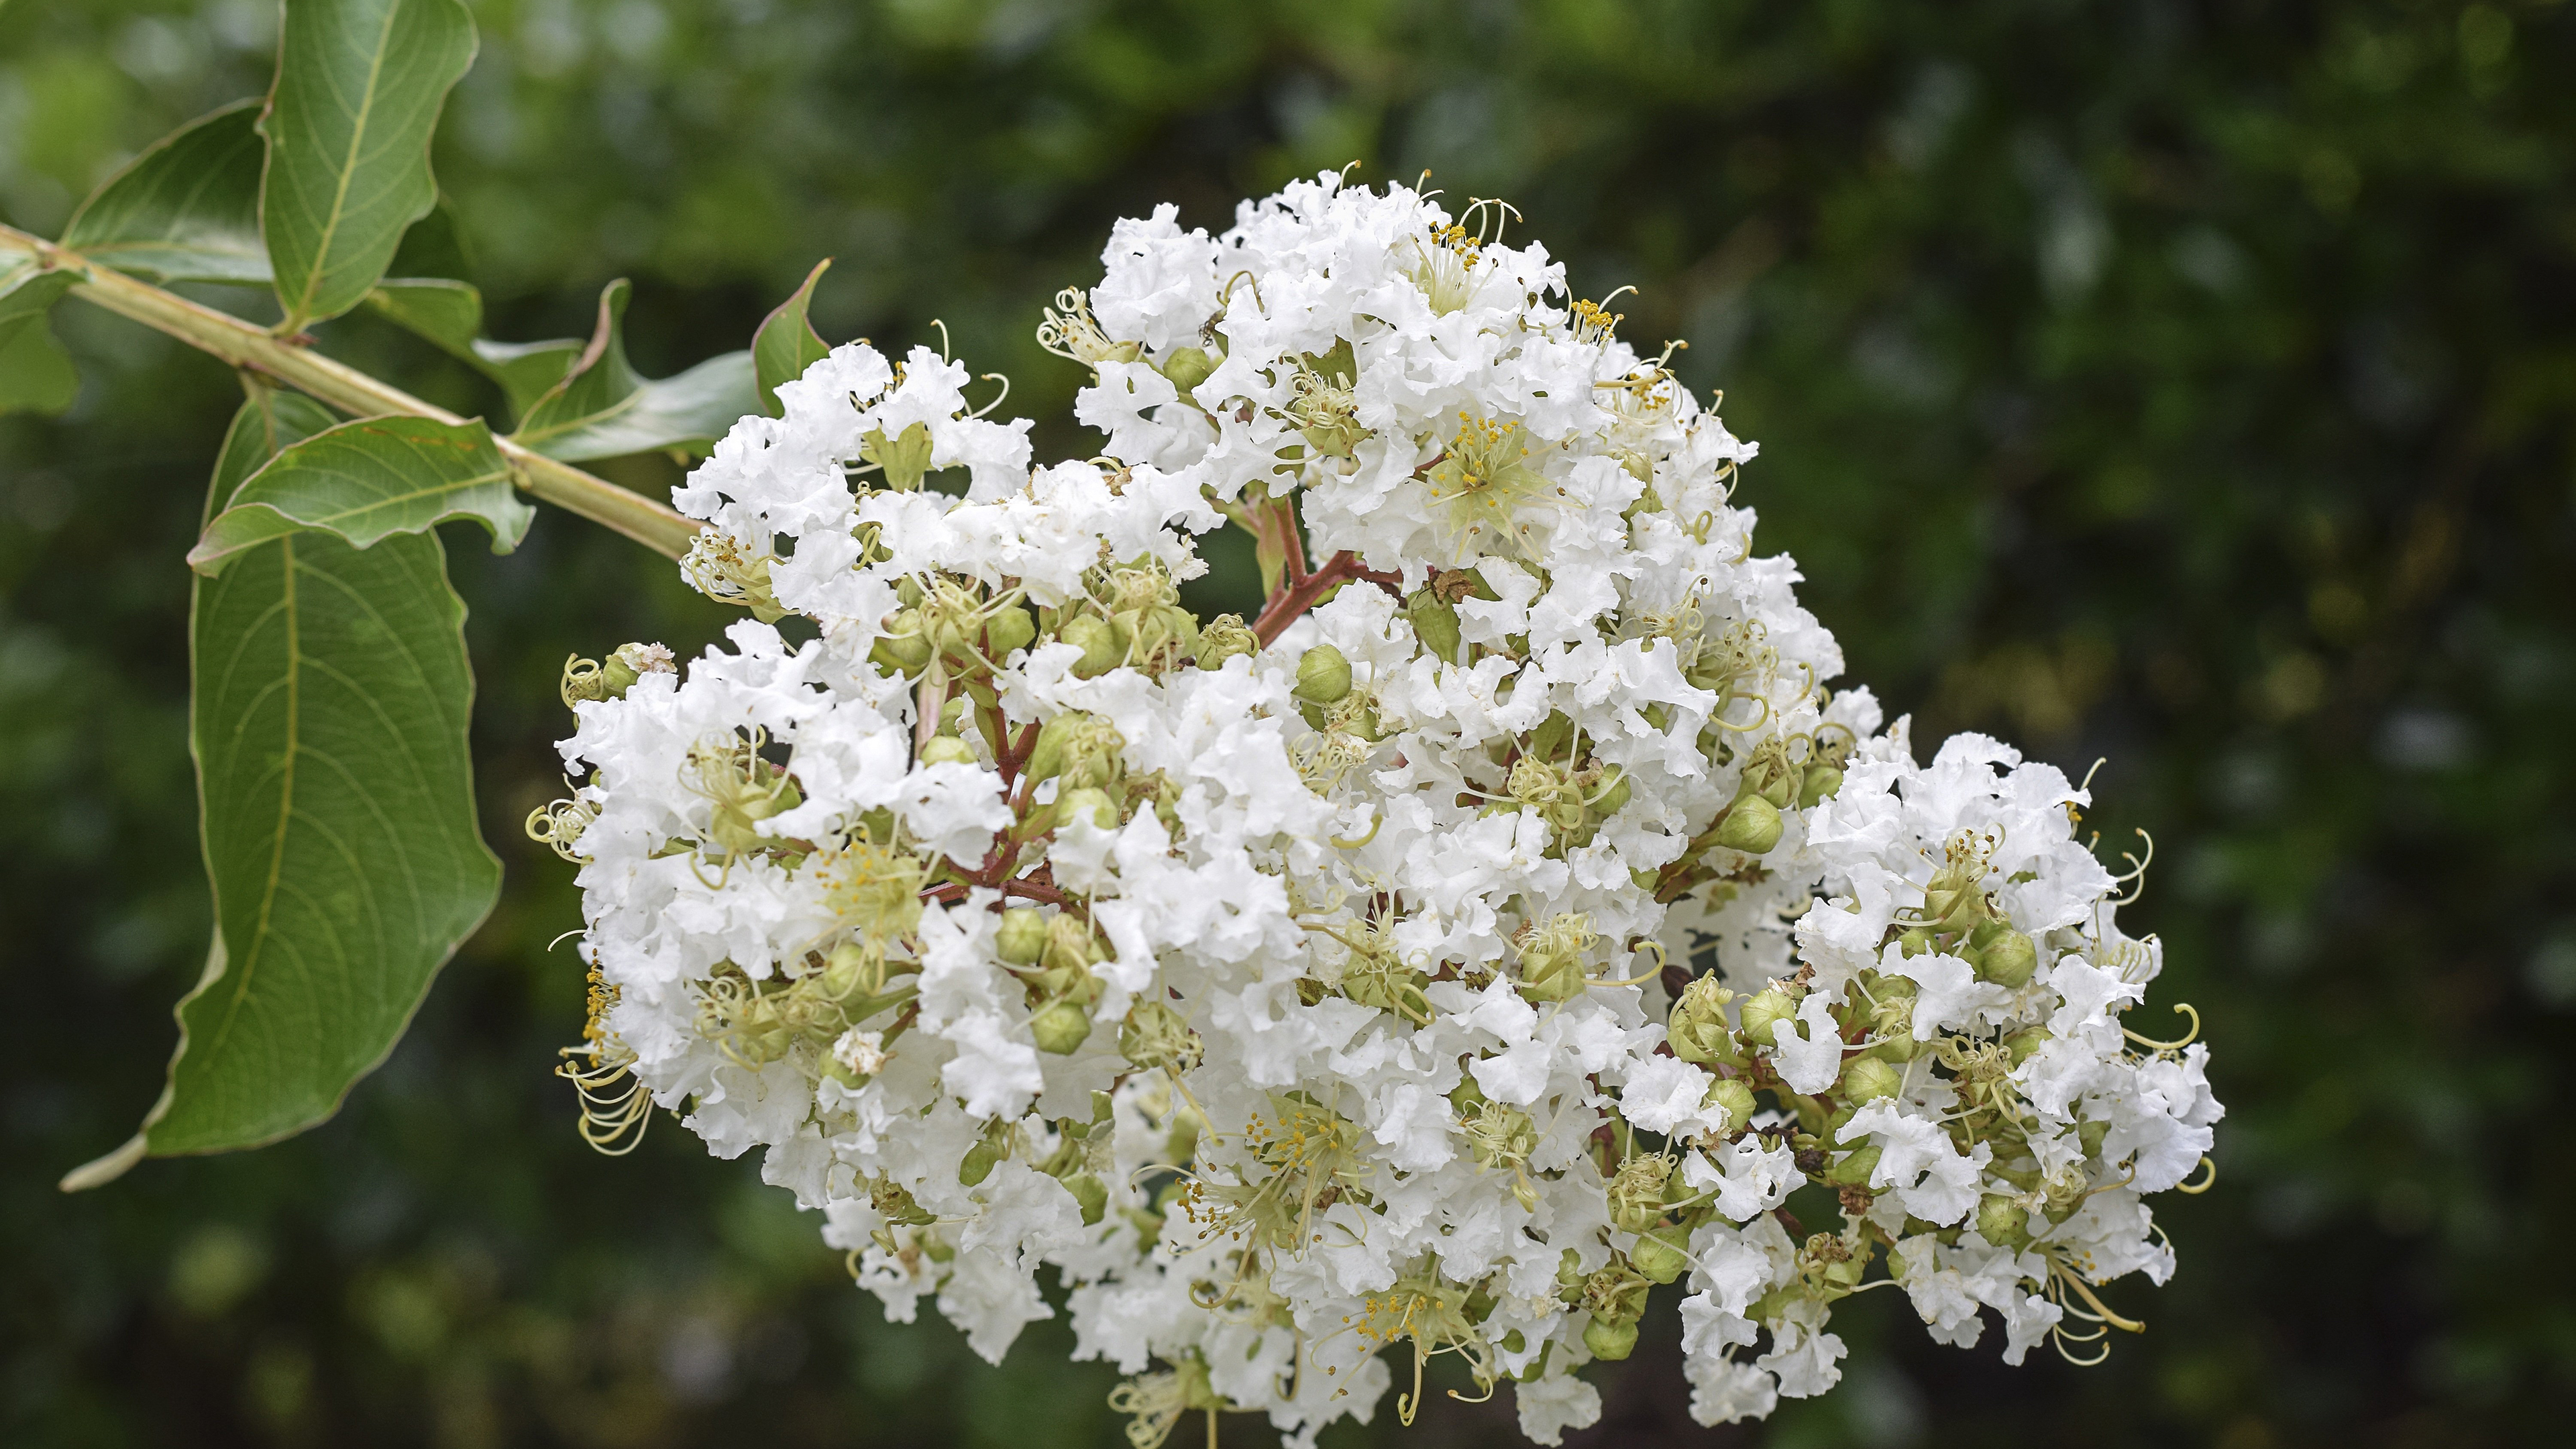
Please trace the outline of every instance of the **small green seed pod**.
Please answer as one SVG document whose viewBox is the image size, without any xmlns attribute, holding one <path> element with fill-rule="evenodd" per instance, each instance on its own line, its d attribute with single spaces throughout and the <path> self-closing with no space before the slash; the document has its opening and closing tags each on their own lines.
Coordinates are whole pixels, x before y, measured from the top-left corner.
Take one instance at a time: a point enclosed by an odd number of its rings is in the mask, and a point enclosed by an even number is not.
<svg viewBox="0 0 2576 1449">
<path fill-rule="evenodd" d="M 2031 1242 L 2027 1211 L 2011 1196 L 2000 1193 L 1987 1193 L 1980 1198 L 1975 1219 L 1976 1231 L 1992 1245 L 2016 1253 Z"/>
<path fill-rule="evenodd" d="M 1689 1266 L 1681 1228 L 1661 1228 L 1639 1236 L 1629 1253 L 1631 1266 L 1649 1281 L 1661 1285 L 1676 1281 Z"/>
<path fill-rule="evenodd" d="M 1623 1360 L 1630 1356 L 1639 1336 L 1639 1324 L 1634 1320 L 1615 1322 L 1596 1315 L 1585 1329 L 1582 1338 L 1587 1349 L 1598 1359 L 1609 1361 Z"/>
<path fill-rule="evenodd" d="M 1337 647 L 1322 643 L 1307 650 L 1299 660 L 1292 694 L 1298 699 L 1317 705 L 1329 705 L 1345 697 L 1351 689 L 1352 673 L 1347 659 Z"/>
<path fill-rule="evenodd" d="M 1048 929 L 1046 920 L 1038 910 L 1028 907 L 1014 907 L 1003 912 L 997 931 L 996 948 L 1002 960 L 1012 965 L 1031 965 L 1039 960 L 1047 943 Z"/>
<path fill-rule="evenodd" d="M 1216 364 L 1206 351 L 1196 346 L 1183 346 L 1176 349 L 1159 364 L 1159 370 L 1183 394 L 1191 392 L 1213 372 Z"/>
<path fill-rule="evenodd" d="M 976 754 L 966 741 L 954 735 L 936 735 L 922 747 L 918 758 L 921 765 L 949 763 L 975 764 Z"/>
<path fill-rule="evenodd" d="M 1056 1055 L 1069 1055 L 1081 1047 L 1091 1032 L 1090 1016 L 1081 1007 L 1070 1001 L 1060 1001 L 1039 1012 L 1031 1021 L 1031 1030 L 1038 1050 Z"/>
<path fill-rule="evenodd" d="M 1753 1091 L 1742 1079 L 1720 1078 L 1707 1093 L 1704 1105 L 1709 1108 L 1724 1107 L 1727 1121 L 1720 1132 L 1730 1135 L 1749 1124 L 1757 1109 Z"/>
<path fill-rule="evenodd" d="M 1843 771 L 1831 765 L 1815 764 L 1805 769 L 1798 796 L 1798 803 L 1801 808 L 1811 808 L 1837 795 L 1843 781 Z"/>
<path fill-rule="evenodd" d="M 1106 672 L 1123 662 L 1126 650 L 1113 622 L 1086 613 L 1067 622 L 1058 630 L 1061 640 L 1082 649 L 1082 654 L 1071 671 L 1076 678 L 1089 679 Z"/>
<path fill-rule="evenodd" d="M 1976 974 L 1982 980 L 2017 990 L 2032 978 L 2038 963 L 2036 945 L 2028 935 L 2017 930 L 2007 929 L 1995 937 L 1979 955 Z"/>
<path fill-rule="evenodd" d="M 1859 1104 L 1895 1096 L 1901 1088 L 1901 1078 L 1893 1066 L 1877 1057 L 1864 1055 L 1854 1058 L 1845 1065 L 1840 1078 L 1838 1093 L 1848 1103 Z"/>
<path fill-rule="evenodd" d="M 1766 853 L 1777 845 L 1784 827 L 1778 808 L 1758 794 L 1741 798 L 1732 805 L 1718 829 L 1717 844 L 1755 856 Z"/>
<path fill-rule="evenodd" d="M 1036 628 L 1034 620 L 1025 608 L 1014 606 L 997 611 L 987 621 L 984 632 L 985 653 L 995 663 L 1002 663 L 1013 653 L 1029 645 L 1035 637 Z"/>
<path fill-rule="evenodd" d="M 1084 787 L 1069 791 L 1058 801 L 1058 819 L 1067 822 L 1079 818 L 1087 818 L 1102 829 L 1115 829 L 1119 822 L 1119 812 L 1116 804 L 1106 792 L 1095 787 Z"/>
<path fill-rule="evenodd" d="M 1776 1023 L 1794 1018 L 1797 1004 L 1784 992 L 1775 986 L 1763 989 L 1745 1002 L 1740 1013 L 1741 1034 L 1748 1040 L 1764 1046 L 1774 1045 Z"/>
</svg>

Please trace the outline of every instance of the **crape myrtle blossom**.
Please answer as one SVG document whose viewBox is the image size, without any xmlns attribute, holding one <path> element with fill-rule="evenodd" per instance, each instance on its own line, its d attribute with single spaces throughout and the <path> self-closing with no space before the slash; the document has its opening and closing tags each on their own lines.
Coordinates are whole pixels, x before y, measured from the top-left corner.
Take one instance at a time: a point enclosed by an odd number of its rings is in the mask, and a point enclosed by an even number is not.
<svg viewBox="0 0 2576 1449">
<path fill-rule="evenodd" d="M 1889 725 L 1795 593 L 1792 561 L 1756 552 L 1735 476 L 1755 455 L 1533 245 L 1506 245 L 1494 204 L 1454 219 L 1428 195 L 1323 176 L 1242 208 L 1223 236 L 1180 228 L 1171 207 L 1114 228 L 1098 286 L 1061 295 L 1040 340 L 1091 371 L 1075 414 L 1107 438 L 1101 457 L 1035 466 L 1025 429 L 978 414 L 960 363 L 845 345 L 779 390 L 783 416 L 744 419 L 675 495 L 705 531 L 687 575 L 752 614 L 686 670 L 648 645 L 567 670 L 574 793 L 531 824 L 579 867 L 595 991 L 579 1079 L 598 1141 L 622 1146 L 658 1104 L 728 1157 L 755 1149 L 896 1320 L 931 1302 L 992 1359 L 1051 1308 L 1039 1272 L 1059 1277 L 1079 1348 L 1131 1374 L 1113 1398 L 1147 1449 L 1186 1415 L 1257 1411 L 1301 1444 L 1339 1416 L 1419 1409 L 1424 1362 L 1449 1353 L 1542 1444 L 1599 1416 L 1582 1365 L 1629 1355 L 1650 1289 L 1677 1283 L 1696 1414 L 1713 1424 L 1831 1388 L 1845 1354 L 1831 1310 L 1853 1291 L 1898 1286 L 1940 1340 L 1970 1346 L 1997 1321 L 2006 1359 L 2132 1327 L 2096 1289 L 2174 1266 L 2143 1199 L 2199 1172 L 2218 1116 L 2200 1046 L 2125 1029 L 2162 959 L 2114 921 L 2122 885 L 2077 837 L 2087 791 L 1992 739 L 1957 736 L 1920 763 L 1903 719 Z M 1269 599 L 1259 618 L 1198 619 L 1178 603 L 1206 533 L 1230 525 L 1253 534 Z"/>
</svg>

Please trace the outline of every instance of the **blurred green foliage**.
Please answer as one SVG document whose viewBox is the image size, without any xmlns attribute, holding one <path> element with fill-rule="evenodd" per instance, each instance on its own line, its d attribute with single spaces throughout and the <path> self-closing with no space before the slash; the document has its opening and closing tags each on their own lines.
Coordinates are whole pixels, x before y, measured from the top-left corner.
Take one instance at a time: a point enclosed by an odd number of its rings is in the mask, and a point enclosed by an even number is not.
<svg viewBox="0 0 2576 1449">
<path fill-rule="evenodd" d="M 1693 1429 L 1670 1343 L 1610 1373 L 1603 1443 L 2449 1445 L 2546 1443 L 2576 1399 L 2576 1217 L 2576 827 L 2564 722 L 2576 712 L 2576 6 L 2503 0 L 1966 0 L 1944 5 L 1102 0 L 476 0 L 484 49 L 447 113 L 436 157 L 504 338 L 579 335 L 604 280 L 634 276 L 633 349 L 653 375 L 735 346 L 821 255 L 820 331 L 909 344 L 943 317 L 970 363 L 1011 373 L 1048 454 L 1089 450 L 1060 412 L 1079 379 L 1029 338 L 1043 299 L 1092 278 L 1108 221 L 1167 199 L 1214 228 L 1237 197 L 1340 164 L 1514 201 L 1590 296 L 1633 282 L 1626 335 L 1688 340 L 1680 368 L 1766 449 L 1745 488 L 1864 679 L 1931 735 L 1989 727 L 2096 781 L 2106 853 L 2143 826 L 2160 846 L 2139 917 L 2171 943 L 2156 1000 L 2202 1007 L 2225 1100 L 2216 1191 L 2160 1208 L 2183 1260 L 2173 1286 L 2112 1290 L 2151 1330 L 2093 1371 L 1930 1346 L 1892 1294 L 1848 1309 L 1852 1384 L 1754 1430 Z M 0 421 L 0 919 L 11 1005 L 0 1021 L 0 1437 L 13 1444 L 1115 1444 L 1102 1366 L 1066 1364 L 1061 1325 L 1042 1325 L 995 1371 L 942 1326 L 887 1327 L 785 1199 L 666 1124 L 626 1160 L 581 1150 L 551 1052 L 579 1031 L 580 973 L 548 940 L 577 921 L 569 873 L 513 826 L 552 790 L 557 661 L 642 636 L 694 650 L 726 622 L 652 556 L 557 514 L 508 559 L 454 550 L 483 688 L 477 719 L 487 829 L 510 869 L 504 905 L 443 978 L 405 1046 L 326 1129 L 250 1156 L 153 1164 L 88 1198 L 55 1196 L 55 1174 L 122 1139 L 150 1101 L 207 925 L 184 740 L 186 549 L 233 387 L 216 364 L 74 303 L 57 314 L 84 380 L 66 419 Z M 0 217 L 46 233 L 120 159 L 188 117 L 264 87 L 276 17 L 266 0 L 90 0 L 0 8 Z M 349 320 L 326 343 L 446 403 L 496 409 L 485 383 L 406 338 Z M 1506 1407 L 1438 1403 L 1409 1441 L 1431 1447 L 1508 1435 Z M 666 487 L 676 470 L 652 458 L 611 466 L 632 487 Z"/>
</svg>

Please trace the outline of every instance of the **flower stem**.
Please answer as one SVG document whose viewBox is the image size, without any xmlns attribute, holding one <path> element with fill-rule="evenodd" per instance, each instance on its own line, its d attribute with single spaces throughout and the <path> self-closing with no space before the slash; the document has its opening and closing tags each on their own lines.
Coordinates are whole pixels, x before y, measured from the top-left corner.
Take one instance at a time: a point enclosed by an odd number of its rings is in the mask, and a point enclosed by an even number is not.
<svg viewBox="0 0 2576 1449">
<path fill-rule="evenodd" d="M 290 386 L 355 417 L 407 415 L 454 424 L 466 419 L 258 326 L 118 272 L 33 235 L 0 224 L 0 255 L 30 255 L 43 270 L 69 272 L 77 278 L 70 295 L 166 333 L 234 366 Z M 495 445 L 511 465 L 515 483 L 530 495 L 605 526 L 669 557 L 680 557 L 701 526 L 662 504 L 500 436 Z"/>
</svg>

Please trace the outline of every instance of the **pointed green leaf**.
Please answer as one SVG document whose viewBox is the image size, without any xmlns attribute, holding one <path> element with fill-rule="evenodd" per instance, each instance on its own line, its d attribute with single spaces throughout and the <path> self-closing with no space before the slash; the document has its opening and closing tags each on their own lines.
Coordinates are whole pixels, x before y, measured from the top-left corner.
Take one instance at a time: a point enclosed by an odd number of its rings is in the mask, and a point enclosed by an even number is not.
<svg viewBox="0 0 2576 1449">
<path fill-rule="evenodd" d="M 522 344 L 499 343 L 477 337 L 483 319 L 479 291 L 465 282 L 433 277 L 384 281 L 369 294 L 368 303 L 375 310 L 478 369 L 503 389 L 513 416 L 520 416 L 564 377 L 585 347 L 581 341 L 564 339 Z"/>
<path fill-rule="evenodd" d="M 496 900 L 501 869 L 477 835 L 467 737 L 473 686 L 461 632 L 464 609 L 446 580 L 435 535 L 396 535 L 363 552 L 325 534 L 299 533 L 256 547 L 219 578 L 198 578 L 192 614 L 192 746 L 199 769 L 202 831 L 218 922 L 203 975 L 176 1010 L 181 1032 L 165 1089 L 134 1140 L 63 1179 L 71 1191 L 109 1181 L 144 1156 L 217 1151 L 268 1143 L 321 1122 L 398 1041 L 435 974 Z M 328 425 L 329 415 L 306 399 L 263 391 L 234 420 L 208 501 L 214 512 L 275 452 Z"/>
<path fill-rule="evenodd" d="M 753 361 L 748 351 L 725 354 L 701 363 L 670 379 L 643 379 L 630 365 L 623 348 L 622 321 L 632 290 L 622 278 L 603 290 L 595 333 L 569 375 L 527 410 L 512 439 L 538 452 L 565 461 L 580 461 L 676 447 L 703 451 L 744 416 L 758 412 L 760 403 Z"/>
<path fill-rule="evenodd" d="M 445 95 L 470 64 L 476 45 L 472 19 L 456 0 L 298 0 L 286 6 L 277 74 L 260 129 L 270 145 L 261 193 L 261 224 L 284 316 L 279 329 L 288 333 L 355 307 L 384 274 L 410 224 L 426 215 L 437 200 L 428 148 Z"/>
<path fill-rule="evenodd" d="M 271 265 L 260 235 L 259 206 L 264 143 L 255 129 L 262 101 L 253 99 L 232 104 L 193 121 L 157 142 L 101 185 L 74 215 L 61 239 L 63 245 L 103 264 L 159 282 L 194 281 L 264 285 L 271 280 Z"/>
<path fill-rule="evenodd" d="M 450 425 L 423 418 L 388 417 L 347 422 L 291 445 L 249 478 L 208 526 L 187 561 L 209 577 L 220 573 L 245 552 L 283 535 L 303 530 L 324 530 L 363 550 L 392 534 L 420 534 L 451 518 L 475 518 L 492 531 L 495 552 L 508 552 L 522 538 L 535 510 L 516 497 L 510 470 L 481 421 Z"/>
<path fill-rule="evenodd" d="M 52 415 L 68 409 L 77 391 L 78 379 L 67 353 L 52 333 L 47 317 L 51 307 L 76 280 L 71 273 L 44 271 L 30 260 L 0 271 L 0 413 L 25 412 Z"/>
<path fill-rule="evenodd" d="M 757 331 L 752 350 L 761 403 L 770 416 L 784 415 L 775 393 L 781 383 L 796 379 L 831 350 L 809 323 L 808 316 L 813 289 L 832 262 L 828 257 L 817 263 L 794 294 L 766 317 Z"/>
</svg>

